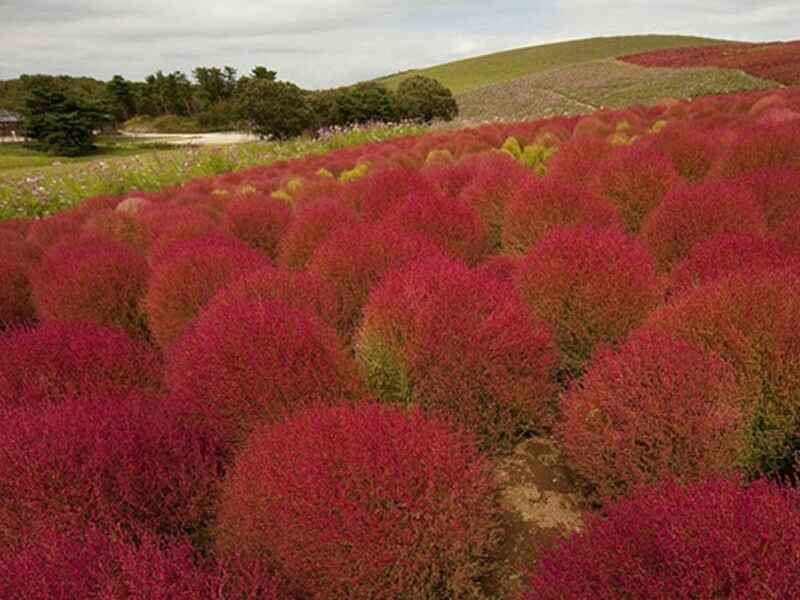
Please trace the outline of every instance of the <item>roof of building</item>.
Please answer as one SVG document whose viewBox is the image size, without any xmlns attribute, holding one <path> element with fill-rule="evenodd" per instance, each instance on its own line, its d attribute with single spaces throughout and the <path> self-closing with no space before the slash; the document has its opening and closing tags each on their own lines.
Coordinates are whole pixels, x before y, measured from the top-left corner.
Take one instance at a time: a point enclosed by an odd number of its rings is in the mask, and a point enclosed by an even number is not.
<svg viewBox="0 0 800 600">
<path fill-rule="evenodd" d="M 22 122 L 22 116 L 18 113 L 11 111 L 0 109 L 0 122 Z"/>
</svg>

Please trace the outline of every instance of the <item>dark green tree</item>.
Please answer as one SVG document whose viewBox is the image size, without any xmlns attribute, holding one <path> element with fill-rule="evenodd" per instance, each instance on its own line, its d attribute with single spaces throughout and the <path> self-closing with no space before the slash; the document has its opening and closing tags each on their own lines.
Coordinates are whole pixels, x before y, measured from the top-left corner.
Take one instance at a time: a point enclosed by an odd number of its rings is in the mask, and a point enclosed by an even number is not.
<svg viewBox="0 0 800 600">
<path fill-rule="evenodd" d="M 371 122 L 390 122 L 398 120 L 398 107 L 393 93 L 382 85 L 372 82 L 364 82 L 354 86 L 337 90 L 335 97 L 335 102 L 332 112 L 332 121 L 337 125 L 361 124 Z"/>
<path fill-rule="evenodd" d="M 437 119 L 448 121 L 452 120 L 458 113 L 458 106 L 450 90 L 438 81 L 431 78 L 417 75 L 404 80 L 399 85 L 396 92 L 396 98 L 400 113 L 405 118 L 427 122 Z"/>
<path fill-rule="evenodd" d="M 298 135 L 314 125 L 314 116 L 303 91 L 292 83 L 262 78 L 255 78 L 246 80 L 237 96 L 237 112 L 242 121 L 248 123 L 255 133 L 263 137 L 283 139 Z"/>
<path fill-rule="evenodd" d="M 212 105 L 219 102 L 230 99 L 236 90 L 237 80 L 237 69 L 226 65 L 223 69 L 216 67 L 198 67 L 194 69 L 193 75 L 198 84 L 200 95 L 207 105 Z"/>
<path fill-rule="evenodd" d="M 118 123 L 119 122 L 125 121 L 136 115 L 136 102 L 134 90 L 134 84 L 123 77 L 119 75 L 115 75 L 106 85 L 106 97 L 111 110 Z"/>
<path fill-rule="evenodd" d="M 273 80 L 273 81 L 277 79 L 277 72 L 273 70 L 270 70 L 263 66 L 257 66 L 252 69 L 251 74 L 252 79 L 260 79 Z"/>
<path fill-rule="evenodd" d="M 81 99 L 65 91 L 61 85 L 37 85 L 32 87 L 26 100 L 24 113 L 24 133 L 34 146 L 49 153 L 71 156 L 89 153 L 94 149 L 95 130 L 113 119 L 101 104 Z"/>
</svg>

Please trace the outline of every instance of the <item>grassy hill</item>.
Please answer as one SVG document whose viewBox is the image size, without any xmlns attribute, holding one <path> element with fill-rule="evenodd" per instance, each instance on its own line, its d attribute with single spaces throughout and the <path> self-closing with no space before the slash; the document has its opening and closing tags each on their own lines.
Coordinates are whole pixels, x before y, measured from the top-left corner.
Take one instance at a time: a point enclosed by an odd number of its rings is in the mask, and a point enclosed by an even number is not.
<svg viewBox="0 0 800 600">
<path fill-rule="evenodd" d="M 637 35 L 631 36 L 600 37 L 541 45 L 506 51 L 461 60 L 427 68 L 413 70 L 384 77 L 378 80 L 393 89 L 404 79 L 414 75 L 423 75 L 436 78 L 456 94 L 529 75 L 575 64 L 604 59 L 651 50 L 720 44 L 722 40 L 698 37 L 670 35 Z"/>
</svg>

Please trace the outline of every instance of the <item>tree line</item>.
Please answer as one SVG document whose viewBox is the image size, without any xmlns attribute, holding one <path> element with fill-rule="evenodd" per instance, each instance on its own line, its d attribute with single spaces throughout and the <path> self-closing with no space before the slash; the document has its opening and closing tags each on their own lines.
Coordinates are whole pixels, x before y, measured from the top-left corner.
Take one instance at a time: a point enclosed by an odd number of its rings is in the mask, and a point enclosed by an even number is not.
<svg viewBox="0 0 800 600">
<path fill-rule="evenodd" d="M 436 119 L 451 120 L 457 113 L 457 105 L 450 91 L 436 80 L 420 76 L 405 79 L 394 91 L 376 82 L 365 82 L 350 86 L 318 91 L 305 90 L 290 82 L 279 80 L 275 71 L 259 65 L 241 77 L 234 67 L 195 67 L 191 78 L 181 71 L 166 73 L 160 70 L 137 82 L 117 75 L 107 82 L 66 76 L 24 75 L 16 80 L 0 82 L 0 107 L 20 110 L 25 116 L 26 136 L 35 139 L 44 139 L 48 129 L 58 129 L 56 151 L 62 152 L 74 147 L 88 148 L 82 137 L 91 141 L 91 132 L 105 126 L 117 126 L 137 116 L 156 117 L 172 115 L 193 119 L 200 129 L 211 131 L 246 127 L 264 137 L 283 138 L 327 128 L 372 122 L 395 122 L 401 120 L 430 121 Z M 89 129 L 89 137 L 78 132 Z"/>
</svg>

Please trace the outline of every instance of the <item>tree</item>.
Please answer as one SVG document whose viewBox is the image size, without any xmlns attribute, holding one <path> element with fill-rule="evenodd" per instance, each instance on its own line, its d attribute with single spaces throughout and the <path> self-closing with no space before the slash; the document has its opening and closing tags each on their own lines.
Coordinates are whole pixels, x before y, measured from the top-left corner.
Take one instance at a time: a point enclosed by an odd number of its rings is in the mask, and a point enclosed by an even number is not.
<svg viewBox="0 0 800 600">
<path fill-rule="evenodd" d="M 277 72 L 273 70 L 270 70 L 265 67 L 261 66 L 257 66 L 252 69 L 251 73 L 251 77 L 255 79 L 264 79 L 274 81 L 277 79 Z"/>
<path fill-rule="evenodd" d="M 198 67 L 194 69 L 193 74 L 195 79 L 198 83 L 200 94 L 205 101 L 207 106 L 226 100 L 230 99 L 236 90 L 237 80 L 237 69 L 226 65 L 223 70 L 216 67 Z"/>
<path fill-rule="evenodd" d="M 332 116 L 334 123 L 340 125 L 361 124 L 371 122 L 391 122 L 398 119 L 398 107 L 393 93 L 381 85 L 373 82 L 364 82 L 348 88 L 337 90 Z"/>
<path fill-rule="evenodd" d="M 237 98 L 237 111 L 241 119 L 249 123 L 255 132 L 262 137 L 270 137 L 283 139 L 298 135 L 313 125 L 314 116 L 307 102 L 305 93 L 298 87 L 292 83 L 263 78 L 253 78 L 245 82 Z"/>
<path fill-rule="evenodd" d="M 405 118 L 427 122 L 437 119 L 448 121 L 452 120 L 458 113 L 458 107 L 451 91 L 438 81 L 429 77 L 419 76 L 414 76 L 404 80 L 399 84 L 396 94 L 397 101 L 400 111 Z"/>
<path fill-rule="evenodd" d="M 94 148 L 94 131 L 103 124 L 111 120 L 111 115 L 97 103 L 81 99 L 64 91 L 60 85 L 39 85 L 32 87 L 25 103 L 24 118 L 24 135 L 33 141 L 33 145 L 50 153 L 73 156 L 87 153 Z"/>
<path fill-rule="evenodd" d="M 136 113 L 136 104 L 133 83 L 119 75 L 115 75 L 106 85 L 106 94 L 107 98 L 115 117 L 118 122 L 125 121 L 133 117 Z"/>
</svg>

